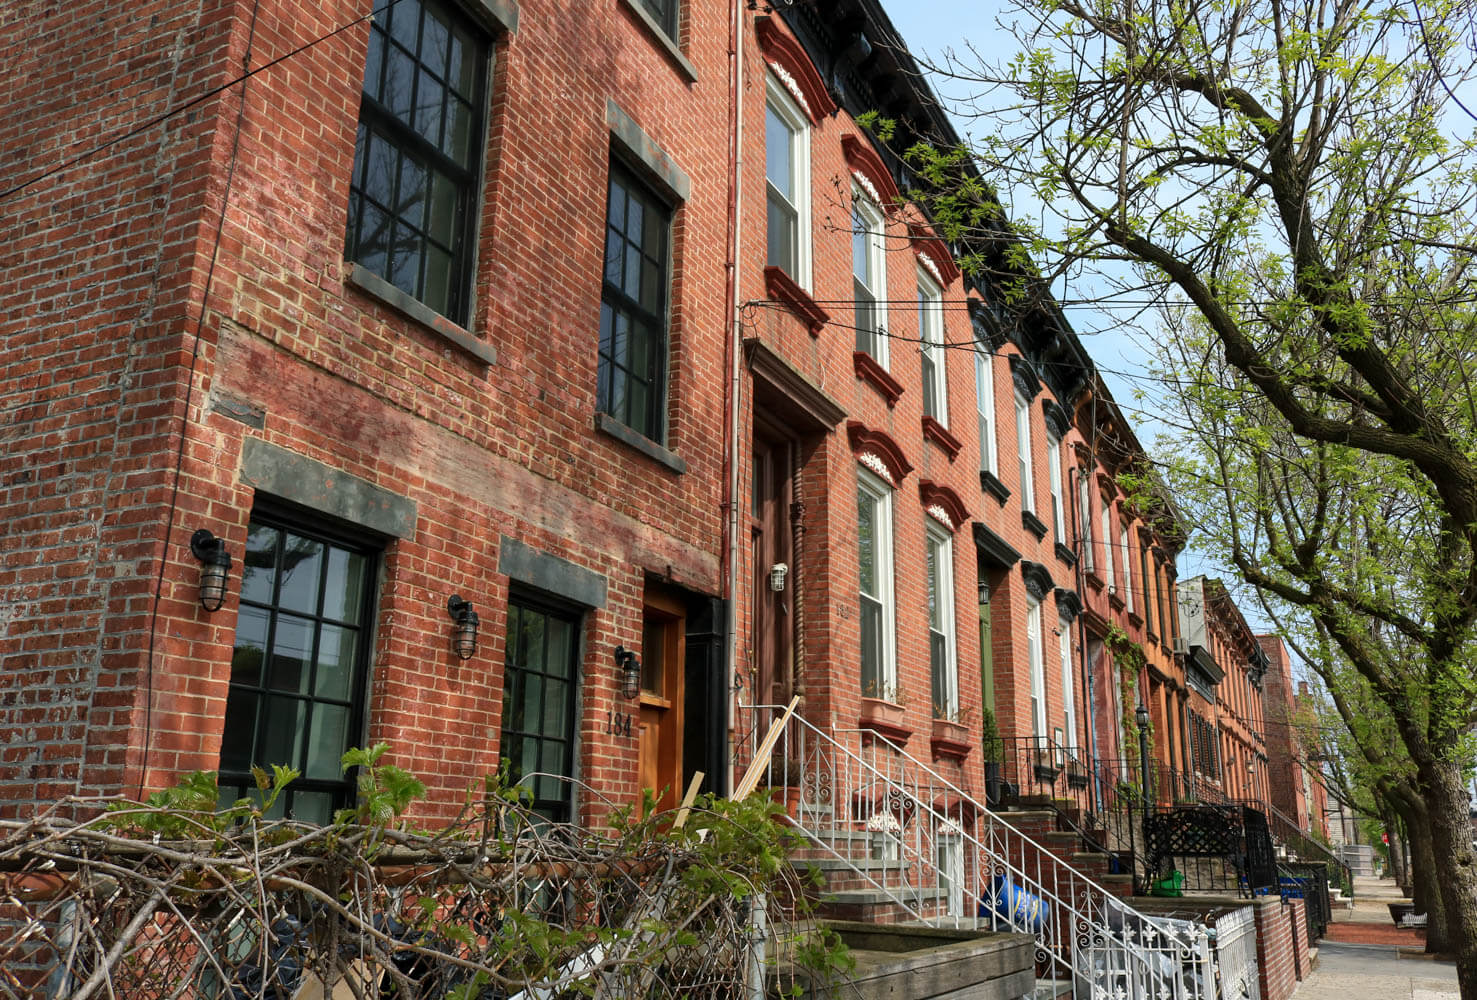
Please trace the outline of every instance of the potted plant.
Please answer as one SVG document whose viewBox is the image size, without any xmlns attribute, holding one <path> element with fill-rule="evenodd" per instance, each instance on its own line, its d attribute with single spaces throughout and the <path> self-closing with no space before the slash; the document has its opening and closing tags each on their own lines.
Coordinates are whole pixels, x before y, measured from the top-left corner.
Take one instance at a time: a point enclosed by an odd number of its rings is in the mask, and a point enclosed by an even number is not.
<svg viewBox="0 0 1477 1000">
<path fill-rule="evenodd" d="M 906 722 L 907 692 L 901 684 L 895 683 L 886 685 L 870 681 L 864 688 L 860 704 L 859 721 L 860 728 L 869 729 L 881 736 L 898 743 L 905 743 L 912 733 Z"/>
<path fill-rule="evenodd" d="M 792 818 L 797 818 L 802 792 L 801 766 L 799 761 L 775 755 L 770 762 L 767 778 L 767 783 L 774 801 L 785 806 L 787 814 Z"/>
<path fill-rule="evenodd" d="M 985 777 L 987 805 L 998 806 L 1004 797 L 1003 762 L 1004 754 L 1004 745 L 994 713 L 990 708 L 983 708 L 981 712 L 981 743 Z"/>
<path fill-rule="evenodd" d="M 931 734 L 931 746 L 935 757 L 945 757 L 962 760 L 971 750 L 968 727 L 972 717 L 972 709 L 965 707 L 950 707 L 935 702 Z"/>
</svg>

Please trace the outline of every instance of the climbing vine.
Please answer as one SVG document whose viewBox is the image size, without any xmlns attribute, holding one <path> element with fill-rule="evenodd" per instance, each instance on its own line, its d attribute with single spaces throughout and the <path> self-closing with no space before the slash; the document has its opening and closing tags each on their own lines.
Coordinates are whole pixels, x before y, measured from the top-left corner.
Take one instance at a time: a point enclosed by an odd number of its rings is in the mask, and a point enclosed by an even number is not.
<svg viewBox="0 0 1477 1000">
<path fill-rule="evenodd" d="M 1131 761 L 1135 758 L 1132 750 L 1137 744 L 1138 731 L 1135 713 L 1138 700 L 1136 693 L 1138 677 L 1148 664 L 1142 646 L 1132 640 L 1122 628 L 1115 624 L 1110 626 L 1104 641 L 1118 668 L 1120 717 L 1120 745 L 1125 756 Z M 1155 729 L 1151 718 L 1147 732 L 1150 762 L 1155 759 Z"/>
</svg>

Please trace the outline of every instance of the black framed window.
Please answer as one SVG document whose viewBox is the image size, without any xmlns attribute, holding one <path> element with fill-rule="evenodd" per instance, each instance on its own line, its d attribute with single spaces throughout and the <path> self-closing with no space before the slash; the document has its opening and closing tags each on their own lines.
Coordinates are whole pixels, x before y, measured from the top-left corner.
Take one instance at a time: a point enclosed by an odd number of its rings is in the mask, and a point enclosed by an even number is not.
<svg viewBox="0 0 1477 1000">
<path fill-rule="evenodd" d="M 482 153 L 488 38 L 454 7 L 431 0 L 396 0 L 372 21 L 351 184 L 345 256 L 456 323 L 468 323 L 478 181 Z"/>
<path fill-rule="evenodd" d="M 665 35 L 673 41 L 677 41 L 677 30 L 678 0 L 638 0 L 642 8 L 646 10 Z"/>
<path fill-rule="evenodd" d="M 535 810 L 555 822 L 570 822 L 573 817 L 573 786 L 563 779 L 574 775 L 579 618 L 575 614 L 527 597 L 514 596 L 509 600 L 503 696 L 501 758 L 509 767 L 510 778 L 530 788 Z"/>
<path fill-rule="evenodd" d="M 264 513 L 252 514 L 242 568 L 241 595 L 219 767 L 222 802 L 233 802 L 255 787 L 250 768 L 285 764 L 303 772 L 274 807 L 274 813 L 312 822 L 329 822 L 334 810 L 351 804 L 355 790 L 340 770 L 342 753 L 358 740 L 362 725 L 373 618 L 374 585 L 379 549 Z"/>
<path fill-rule="evenodd" d="M 598 408 L 653 441 L 664 442 L 669 242 L 673 210 L 618 164 L 611 164 L 606 229 L 599 348 Z"/>
</svg>

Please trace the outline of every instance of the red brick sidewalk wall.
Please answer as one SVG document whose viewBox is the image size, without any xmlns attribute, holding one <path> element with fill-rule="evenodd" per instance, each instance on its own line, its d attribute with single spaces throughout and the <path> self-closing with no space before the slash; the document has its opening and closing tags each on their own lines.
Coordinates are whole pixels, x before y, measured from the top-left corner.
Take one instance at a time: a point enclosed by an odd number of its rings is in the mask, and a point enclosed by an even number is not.
<svg viewBox="0 0 1477 1000">
<path fill-rule="evenodd" d="M 1277 898 L 1262 897 L 1253 902 L 1256 923 L 1260 994 L 1263 1000 L 1286 1000 L 1293 992 L 1297 980 L 1291 924 L 1287 916 L 1289 909 Z"/>
</svg>

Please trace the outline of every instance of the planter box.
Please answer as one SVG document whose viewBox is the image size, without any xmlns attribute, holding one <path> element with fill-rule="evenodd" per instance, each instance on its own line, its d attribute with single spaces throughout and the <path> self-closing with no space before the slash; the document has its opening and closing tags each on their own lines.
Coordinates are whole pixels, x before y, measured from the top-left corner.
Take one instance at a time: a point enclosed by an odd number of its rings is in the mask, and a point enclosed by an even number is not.
<svg viewBox="0 0 1477 1000">
<path fill-rule="evenodd" d="M 934 756 L 962 760 L 972 751 L 968 727 L 962 724 L 944 719 L 933 719 L 930 741 Z"/>
<path fill-rule="evenodd" d="M 906 724 L 906 711 L 903 706 L 883 699 L 862 697 L 860 706 L 859 728 L 868 729 L 895 743 L 903 744 L 911 737 L 913 730 Z"/>
</svg>

